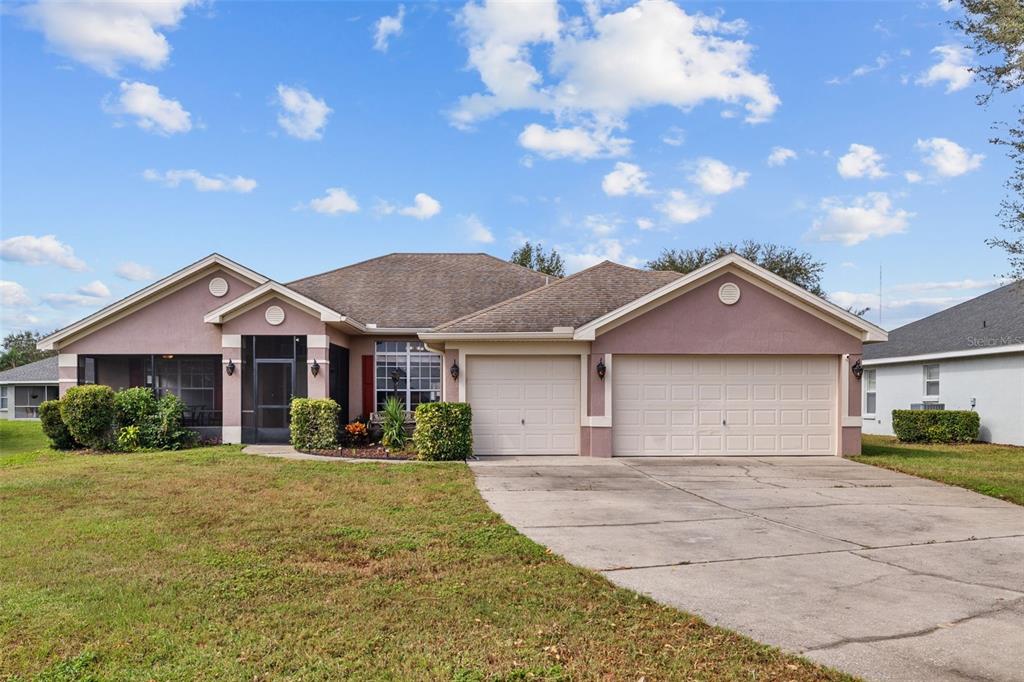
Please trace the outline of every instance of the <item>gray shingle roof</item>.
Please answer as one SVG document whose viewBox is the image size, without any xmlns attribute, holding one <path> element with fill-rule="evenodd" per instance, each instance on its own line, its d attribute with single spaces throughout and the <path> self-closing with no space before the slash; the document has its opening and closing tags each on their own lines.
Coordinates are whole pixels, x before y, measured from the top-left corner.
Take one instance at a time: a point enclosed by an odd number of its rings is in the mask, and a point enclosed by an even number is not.
<svg viewBox="0 0 1024 682">
<path fill-rule="evenodd" d="M 375 323 L 378 327 L 429 328 L 543 286 L 554 278 L 482 253 L 394 253 L 288 283 L 288 287 L 360 322 Z"/>
<path fill-rule="evenodd" d="M 37 381 L 41 383 L 58 384 L 58 359 L 56 355 L 44 359 L 0 372 L 0 383 Z"/>
<path fill-rule="evenodd" d="M 510 332 L 550 332 L 553 327 L 579 327 L 681 277 L 680 273 L 673 272 L 640 270 L 605 261 L 597 265 L 543 287 L 438 326 L 435 331 L 461 333 Z"/>
<path fill-rule="evenodd" d="M 889 340 L 884 343 L 865 345 L 864 359 L 876 359 L 976 349 L 986 347 L 1024 343 L 1024 284 L 1010 284 L 889 332 Z"/>
</svg>

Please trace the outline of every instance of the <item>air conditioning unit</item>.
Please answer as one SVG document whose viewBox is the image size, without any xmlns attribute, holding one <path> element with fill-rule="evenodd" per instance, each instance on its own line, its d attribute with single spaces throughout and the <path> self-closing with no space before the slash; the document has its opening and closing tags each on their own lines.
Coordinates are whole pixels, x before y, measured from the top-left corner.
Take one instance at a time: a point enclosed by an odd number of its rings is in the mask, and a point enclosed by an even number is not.
<svg viewBox="0 0 1024 682">
<path fill-rule="evenodd" d="M 928 402 L 930 403 L 921 403 L 911 404 L 910 409 L 913 410 L 944 410 L 945 408 L 944 403 Z"/>
</svg>

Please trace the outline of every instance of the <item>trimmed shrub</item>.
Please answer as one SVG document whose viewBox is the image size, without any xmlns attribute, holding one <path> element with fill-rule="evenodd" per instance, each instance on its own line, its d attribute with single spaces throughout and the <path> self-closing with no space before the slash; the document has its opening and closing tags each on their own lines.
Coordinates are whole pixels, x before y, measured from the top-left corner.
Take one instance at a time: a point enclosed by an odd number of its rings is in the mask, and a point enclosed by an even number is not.
<svg viewBox="0 0 1024 682">
<path fill-rule="evenodd" d="M 290 433 L 292 446 L 299 450 L 333 449 L 337 446 L 339 406 L 333 399 L 294 398 L 291 402 Z"/>
<path fill-rule="evenodd" d="M 434 403 L 423 403 L 418 406 L 415 413 L 416 426 L 413 436 L 413 440 L 420 459 L 440 461 L 455 460 L 464 460 L 472 455 L 472 414 L 470 405 L 466 403 L 436 402 Z"/>
<path fill-rule="evenodd" d="M 978 438 L 980 425 L 980 418 L 977 412 L 954 410 L 892 410 L 893 430 L 898 439 L 903 442 L 960 443 L 972 442 Z"/>
<path fill-rule="evenodd" d="M 43 432 L 50 440 L 53 447 L 61 450 L 75 449 L 80 447 L 68 429 L 61 416 L 59 400 L 49 400 L 40 404 L 38 412 Z"/>
<path fill-rule="evenodd" d="M 184 403 L 176 394 L 167 393 L 156 402 L 156 411 L 152 427 L 153 431 L 152 436 L 143 435 L 142 446 L 174 450 L 194 445 L 198 438 L 197 434 L 183 426 Z"/>
<path fill-rule="evenodd" d="M 141 429 L 147 425 L 157 413 L 157 400 L 152 390 L 146 387 L 137 387 L 125 389 L 115 393 L 114 400 L 116 427 L 121 428 L 129 426 L 135 426 Z"/>
<path fill-rule="evenodd" d="M 61 418 L 74 440 L 89 448 L 100 450 L 110 448 L 114 422 L 114 392 L 110 387 L 101 385 L 87 385 L 71 387 L 59 402 Z"/>
</svg>

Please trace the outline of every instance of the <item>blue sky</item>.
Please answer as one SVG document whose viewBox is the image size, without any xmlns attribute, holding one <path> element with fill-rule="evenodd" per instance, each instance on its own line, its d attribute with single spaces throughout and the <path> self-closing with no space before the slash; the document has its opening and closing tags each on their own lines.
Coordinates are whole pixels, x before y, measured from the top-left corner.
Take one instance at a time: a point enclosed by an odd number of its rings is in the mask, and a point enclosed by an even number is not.
<svg viewBox="0 0 1024 682">
<path fill-rule="evenodd" d="M 165 4 L 72 5 L 67 3 L 6 5 L 2 19 L 2 167 L 0 171 L 4 329 L 53 330 L 215 250 L 281 282 L 393 251 L 485 251 L 504 258 L 525 238 L 559 249 L 573 271 L 605 258 L 637 266 L 666 249 L 750 238 L 797 246 L 828 263 L 824 284 L 836 302 L 872 306 L 868 318 L 876 322 L 879 266 L 884 272 L 883 326 L 890 328 L 991 289 L 1006 266 L 1003 255 L 986 247 L 1010 164 L 987 140 L 992 121 L 1009 118 L 1009 101 L 978 108 L 968 68 L 974 57 L 947 23 L 957 12 L 941 3 L 672 3 L 667 0 L 600 3 L 259 3 L 171 1 Z"/>
</svg>

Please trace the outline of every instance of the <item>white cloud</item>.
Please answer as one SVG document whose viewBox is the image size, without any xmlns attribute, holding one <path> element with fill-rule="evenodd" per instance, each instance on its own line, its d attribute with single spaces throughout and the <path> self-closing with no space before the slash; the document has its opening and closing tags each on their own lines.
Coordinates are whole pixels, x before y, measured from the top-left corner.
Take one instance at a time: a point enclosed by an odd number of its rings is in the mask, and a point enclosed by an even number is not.
<svg viewBox="0 0 1024 682">
<path fill-rule="evenodd" d="M 862 65 L 857 67 L 846 76 L 842 77 L 832 77 L 826 81 L 826 85 L 838 85 L 847 83 L 854 79 L 885 69 L 892 61 L 888 54 L 884 53 L 876 58 L 873 64 Z"/>
<path fill-rule="evenodd" d="M 647 184 L 648 174 L 635 164 L 623 162 L 617 162 L 614 170 L 605 175 L 602 182 L 602 188 L 607 196 L 621 196 L 649 194 L 651 190 Z"/>
<path fill-rule="evenodd" d="M 715 195 L 728 193 L 745 185 L 751 173 L 737 171 L 723 162 L 709 157 L 704 157 L 697 160 L 695 170 L 689 178 L 694 182 L 706 193 Z"/>
<path fill-rule="evenodd" d="M 468 50 L 468 65 L 480 75 L 485 91 L 460 98 L 450 116 L 453 124 L 463 128 L 508 110 L 531 109 L 555 114 L 561 120 L 621 127 L 632 110 L 667 104 L 686 111 L 710 100 L 745 107 L 748 123 L 768 120 L 780 103 L 766 75 L 752 72 L 749 63 L 754 47 L 734 36 L 744 30 L 744 23 L 701 14 L 689 14 L 669 0 L 643 0 L 623 10 L 600 14 L 600 3 L 590 3 L 586 16 L 560 21 L 557 0 L 527 2 L 469 1 L 458 15 Z M 546 74 L 534 62 L 534 53 L 546 55 Z"/>
<path fill-rule="evenodd" d="M 837 305 L 844 308 L 869 308 L 877 312 L 879 302 L 879 297 L 877 293 L 865 293 L 842 291 L 828 293 L 828 299 Z"/>
<path fill-rule="evenodd" d="M 44 301 L 54 307 L 77 306 L 92 306 L 103 302 L 112 295 L 109 289 L 102 281 L 96 280 L 77 288 L 76 293 L 69 294 L 57 293 L 47 294 L 43 296 Z"/>
<path fill-rule="evenodd" d="M 615 232 L 622 220 L 612 216 L 595 214 L 584 217 L 584 225 L 595 237 L 605 237 L 610 235 Z"/>
<path fill-rule="evenodd" d="M 948 139 L 936 137 L 927 139 L 918 139 L 915 147 L 922 155 L 923 162 L 932 168 L 936 174 L 942 177 L 955 177 L 980 168 L 984 155 L 980 154 L 973 154 L 967 149 Z"/>
<path fill-rule="evenodd" d="M 526 126 L 518 138 L 519 145 L 548 159 L 568 158 L 582 160 L 600 157 L 620 156 L 628 152 L 632 141 L 626 138 L 614 137 L 610 130 L 600 130 L 596 128 L 575 127 L 550 129 L 535 123 Z"/>
<path fill-rule="evenodd" d="M 904 171 L 904 177 L 907 182 L 913 184 L 923 181 L 923 176 L 919 172 L 915 171 Z"/>
<path fill-rule="evenodd" d="M 779 146 L 772 147 L 772 149 L 767 159 L 767 164 L 773 167 L 777 167 L 785 165 L 790 160 L 798 158 L 797 153 L 791 149 Z"/>
<path fill-rule="evenodd" d="M 398 210 L 399 214 L 416 218 L 416 219 L 423 220 L 430 218 L 440 213 L 442 209 L 441 203 L 426 193 L 416 193 L 413 205 L 402 208 Z"/>
<path fill-rule="evenodd" d="M 20 284 L 16 282 L 7 280 L 0 280 L 0 307 L 7 308 L 23 307 L 31 305 L 32 301 L 28 294 L 27 290 Z"/>
<path fill-rule="evenodd" d="M 5 261 L 22 263 L 30 265 L 54 265 L 75 271 L 83 271 L 87 269 L 84 261 L 74 255 L 74 250 L 70 246 L 61 242 L 53 235 L 45 235 L 41 237 L 27 235 L 8 238 L 0 242 L 0 258 Z"/>
<path fill-rule="evenodd" d="M 469 239 L 476 242 L 485 243 L 490 243 L 494 242 L 494 236 L 492 232 L 474 213 L 465 218 L 464 222 L 468 231 Z"/>
<path fill-rule="evenodd" d="M 148 169 L 142 173 L 145 180 L 156 182 L 161 182 L 169 187 L 177 187 L 183 182 L 190 182 L 196 190 L 203 192 L 216 192 L 231 191 L 241 193 L 249 193 L 257 186 L 257 182 L 253 179 L 240 176 L 230 176 L 219 174 L 213 177 L 205 176 L 195 169 L 177 170 L 168 170 L 162 173 L 152 169 Z"/>
<path fill-rule="evenodd" d="M 683 145 L 685 141 L 685 131 L 679 127 L 673 126 L 660 138 L 662 142 L 668 145 L 677 147 Z"/>
<path fill-rule="evenodd" d="M 625 248 L 620 240 L 612 238 L 604 238 L 599 240 L 594 244 L 590 244 L 581 252 L 565 251 L 564 257 L 568 273 L 573 273 L 583 269 L 591 267 L 607 260 L 634 267 L 642 265 L 640 259 L 625 254 Z"/>
<path fill-rule="evenodd" d="M 847 205 L 835 197 L 823 199 L 820 205 L 822 216 L 815 220 L 809 235 L 821 241 L 837 241 L 846 246 L 856 245 L 872 237 L 877 238 L 906 231 L 909 219 L 915 214 L 899 209 L 895 209 L 889 196 L 883 192 L 872 192 L 854 199 Z"/>
<path fill-rule="evenodd" d="M 683 190 L 671 190 L 668 195 L 667 200 L 655 207 L 672 222 L 683 224 L 691 223 L 710 214 L 712 209 L 711 204 L 703 203 L 689 196 Z"/>
<path fill-rule="evenodd" d="M 323 130 L 332 111 L 323 100 L 315 97 L 306 89 L 278 84 L 277 89 L 278 104 L 282 109 L 277 118 L 278 123 L 287 134 L 302 140 L 320 140 L 323 135 Z"/>
<path fill-rule="evenodd" d="M 950 11 L 957 6 L 956 0 L 937 0 L 936 5 L 942 10 L 946 12 Z"/>
<path fill-rule="evenodd" d="M 400 4 L 396 16 L 384 16 L 379 18 L 375 25 L 374 49 L 382 52 L 386 52 L 389 46 L 389 42 L 390 38 L 401 35 L 403 28 L 403 22 L 405 14 L 405 6 Z"/>
<path fill-rule="evenodd" d="M 645 217 L 641 217 L 636 219 L 635 223 L 639 229 L 644 230 L 651 230 L 654 226 L 654 222 L 650 219 Z"/>
<path fill-rule="evenodd" d="M 95 280 L 78 288 L 78 293 L 82 295 L 97 298 L 108 298 L 111 294 L 109 289 L 101 280 Z"/>
<path fill-rule="evenodd" d="M 157 86 L 139 82 L 121 82 L 120 87 L 120 94 L 116 99 L 108 96 L 104 101 L 104 109 L 109 113 L 136 117 L 136 125 L 144 130 L 165 135 L 188 132 L 192 127 L 191 114 L 176 100 L 163 97 Z"/>
<path fill-rule="evenodd" d="M 171 48 L 163 31 L 175 28 L 183 17 L 185 9 L 192 5 L 197 4 L 197 0 L 163 0 L 159 2 L 144 0 L 120 0 L 116 2 L 65 2 L 58 0 L 44 0 L 20 9 L 32 26 L 43 32 L 49 46 L 54 50 L 109 76 L 115 76 L 123 64 L 134 64 L 150 70 L 159 69 L 167 63 Z"/>
<path fill-rule="evenodd" d="M 345 189 L 336 187 L 327 189 L 325 196 L 312 200 L 309 204 L 309 208 L 319 213 L 330 215 L 337 215 L 343 213 L 354 213 L 359 211 L 359 206 L 355 198 L 349 195 Z"/>
<path fill-rule="evenodd" d="M 887 176 L 883 166 L 883 157 L 871 146 L 854 143 L 850 145 L 848 153 L 839 158 L 837 165 L 837 170 L 841 177 L 848 179 L 861 178 L 878 179 Z"/>
<path fill-rule="evenodd" d="M 152 269 L 148 267 L 132 261 L 126 261 L 119 264 L 115 270 L 115 274 L 121 278 L 130 281 L 148 281 L 156 279 L 156 275 Z"/>
<path fill-rule="evenodd" d="M 894 292 L 923 293 L 946 291 L 970 291 L 984 289 L 992 289 L 1006 284 L 1009 280 L 999 279 L 992 279 L 978 280 L 969 278 L 958 280 L 914 282 L 893 285 L 889 289 Z"/>
<path fill-rule="evenodd" d="M 931 53 L 938 56 L 939 61 L 919 76 L 915 82 L 920 85 L 929 86 L 942 83 L 946 84 L 945 93 L 951 93 L 966 88 L 973 81 L 973 75 L 970 69 L 973 54 L 970 49 L 955 44 L 939 45 L 932 49 Z"/>
</svg>

